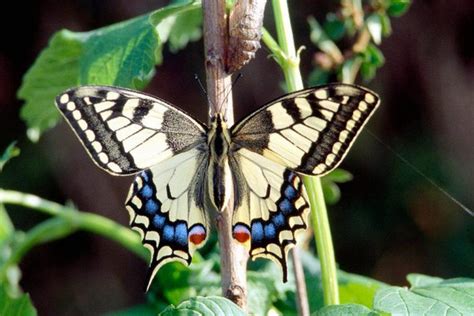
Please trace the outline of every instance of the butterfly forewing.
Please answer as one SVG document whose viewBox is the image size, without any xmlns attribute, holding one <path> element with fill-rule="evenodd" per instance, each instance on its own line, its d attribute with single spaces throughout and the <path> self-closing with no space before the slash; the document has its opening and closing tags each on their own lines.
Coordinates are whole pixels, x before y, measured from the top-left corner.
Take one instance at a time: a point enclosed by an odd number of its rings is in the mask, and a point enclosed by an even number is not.
<svg viewBox="0 0 474 316">
<path fill-rule="evenodd" d="M 131 174 L 150 167 L 174 155 L 204 143 L 206 139 L 206 128 L 183 112 L 163 101 L 145 94 L 125 89 L 103 86 L 84 86 L 78 88 L 67 90 L 56 98 L 56 104 L 81 141 L 96 164 L 107 171 L 114 174 Z"/>
<path fill-rule="evenodd" d="M 233 127 L 232 134 L 235 150 L 242 148 L 247 148 L 295 171 L 310 175 L 323 175 L 333 169 L 340 163 L 360 131 L 378 105 L 379 99 L 374 93 L 364 88 L 351 85 L 339 84 L 334 84 L 300 91 L 290 94 L 270 103 L 249 116 Z"/>
</svg>

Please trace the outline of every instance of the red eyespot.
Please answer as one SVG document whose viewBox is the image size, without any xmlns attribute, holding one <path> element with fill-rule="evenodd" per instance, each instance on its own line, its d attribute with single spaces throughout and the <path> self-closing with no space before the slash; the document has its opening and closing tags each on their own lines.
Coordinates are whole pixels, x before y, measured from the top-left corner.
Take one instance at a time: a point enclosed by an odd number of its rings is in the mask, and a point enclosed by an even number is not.
<svg viewBox="0 0 474 316">
<path fill-rule="evenodd" d="M 190 230 L 188 235 L 189 237 L 189 241 L 194 244 L 197 245 L 201 244 L 206 238 L 206 233 L 205 228 L 201 225 L 194 225 Z"/>
<path fill-rule="evenodd" d="M 233 238 L 240 242 L 240 243 L 244 243 L 250 239 L 250 232 L 248 228 L 244 225 L 240 224 L 236 224 L 233 229 Z"/>
</svg>

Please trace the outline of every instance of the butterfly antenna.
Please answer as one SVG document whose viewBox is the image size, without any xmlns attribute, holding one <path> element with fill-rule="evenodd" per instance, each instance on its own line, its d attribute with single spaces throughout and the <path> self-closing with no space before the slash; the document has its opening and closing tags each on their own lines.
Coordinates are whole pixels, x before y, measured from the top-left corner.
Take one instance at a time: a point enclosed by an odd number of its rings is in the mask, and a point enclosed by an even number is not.
<svg viewBox="0 0 474 316">
<path fill-rule="evenodd" d="M 237 82 L 239 79 L 243 77 L 242 73 L 239 73 L 236 77 L 232 83 L 230 88 L 227 92 L 224 99 L 223 100 L 222 104 L 219 106 L 217 114 L 218 113 L 221 111 L 222 107 L 226 101 L 232 91 L 232 90 L 234 86 Z M 227 114 L 227 109 L 226 107 L 226 112 L 224 114 L 225 118 Z"/>
<path fill-rule="evenodd" d="M 378 137 L 370 131 L 371 130 L 366 129 L 368 133 L 388 150 L 392 153 L 399 159 L 411 168 L 415 172 L 422 177 L 437 189 L 458 206 L 467 213 L 472 216 L 474 216 L 474 212 L 463 204 L 457 199 L 439 185 L 433 180 L 425 174 L 414 165 L 401 155 L 397 152 L 390 146 L 384 142 Z"/>
<path fill-rule="evenodd" d="M 196 79 L 201 89 L 206 97 L 209 104 L 210 104 L 214 107 L 215 107 L 211 100 L 210 100 L 209 96 L 200 79 L 198 75 L 194 73 L 195 81 Z"/>
</svg>

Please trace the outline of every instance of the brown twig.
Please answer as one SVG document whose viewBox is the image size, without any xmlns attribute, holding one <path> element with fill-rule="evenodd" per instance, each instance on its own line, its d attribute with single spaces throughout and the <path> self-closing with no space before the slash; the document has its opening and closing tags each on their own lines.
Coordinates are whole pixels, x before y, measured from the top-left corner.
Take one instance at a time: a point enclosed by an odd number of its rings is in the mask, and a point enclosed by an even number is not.
<svg viewBox="0 0 474 316">
<path fill-rule="evenodd" d="M 227 21 L 225 13 L 225 0 L 203 0 L 205 62 L 208 96 L 209 94 L 209 107 L 211 116 L 215 113 L 219 111 L 226 114 L 227 121 L 230 126 L 233 122 L 233 112 L 231 88 L 231 76 L 225 72 L 226 48 L 228 35 L 227 32 Z M 223 295 L 242 307 L 246 307 L 247 294 L 246 285 L 246 265 L 248 257 L 247 251 L 233 239 L 231 231 L 232 227 L 233 202 L 231 198 L 228 206 L 217 217 L 217 225 L 221 255 L 221 282 Z"/>
<path fill-rule="evenodd" d="M 262 34 L 263 18 L 266 0 L 237 0 L 229 16 L 229 47 L 227 57 L 227 69 L 229 73 L 235 72 L 254 58 L 256 52 L 260 47 L 260 41 Z"/>
<path fill-rule="evenodd" d="M 310 314 L 306 285 L 303 267 L 299 254 L 299 247 L 295 246 L 291 251 L 291 255 L 293 260 L 293 267 L 295 278 L 296 286 L 297 302 L 298 316 L 309 316 Z"/>
</svg>

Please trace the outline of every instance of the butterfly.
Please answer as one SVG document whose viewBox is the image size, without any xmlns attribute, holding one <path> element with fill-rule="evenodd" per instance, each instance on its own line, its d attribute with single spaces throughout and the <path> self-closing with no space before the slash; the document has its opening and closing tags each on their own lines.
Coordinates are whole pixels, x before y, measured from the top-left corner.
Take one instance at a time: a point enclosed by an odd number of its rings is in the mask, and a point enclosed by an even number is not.
<svg viewBox="0 0 474 316">
<path fill-rule="evenodd" d="M 379 104 L 379 97 L 374 93 L 359 86 L 344 84 L 328 84 L 291 93 L 270 102 L 229 128 L 221 112 L 211 117 L 209 127 L 164 100 L 139 92 L 123 88 L 104 86 L 84 86 L 67 90 L 56 97 L 56 105 L 83 144 L 93 161 L 101 168 L 114 175 L 136 175 L 126 201 L 131 227 L 140 233 L 143 244 L 151 253 L 148 287 L 161 266 L 171 261 L 178 261 L 189 265 L 194 251 L 204 245 L 209 236 L 209 210 L 222 211 L 233 195 L 232 233 L 234 238 L 248 248 L 251 259 L 261 257 L 273 260 L 280 265 L 286 281 L 288 251 L 296 242 L 296 234 L 307 228 L 309 209 L 308 198 L 300 175 L 321 176 L 331 171 L 341 162 L 359 133 Z"/>
</svg>

